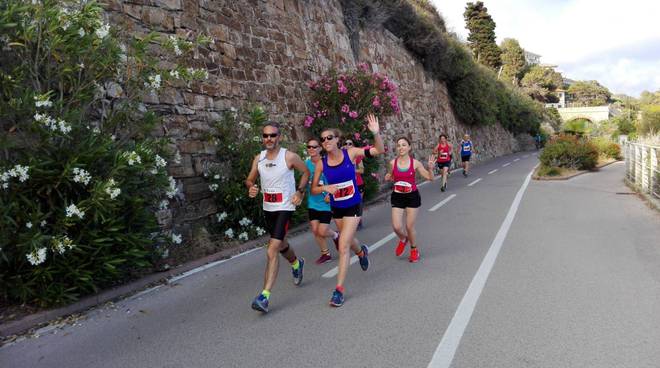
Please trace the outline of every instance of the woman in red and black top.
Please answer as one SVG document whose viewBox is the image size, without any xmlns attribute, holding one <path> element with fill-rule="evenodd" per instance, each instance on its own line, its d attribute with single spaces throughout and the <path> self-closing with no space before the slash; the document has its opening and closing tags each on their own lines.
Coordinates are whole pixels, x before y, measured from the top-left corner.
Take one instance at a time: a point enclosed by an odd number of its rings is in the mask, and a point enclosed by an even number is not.
<svg viewBox="0 0 660 368">
<path fill-rule="evenodd" d="M 434 149 L 433 153 L 437 159 L 436 164 L 442 173 L 442 182 L 441 191 L 444 192 L 447 186 L 447 177 L 449 169 L 451 165 L 452 156 L 453 148 L 451 144 L 447 140 L 447 136 L 441 133 L 438 146 Z"/>
<path fill-rule="evenodd" d="M 395 232 L 399 238 L 399 242 L 395 252 L 396 256 L 400 256 L 404 251 L 407 244 L 409 243 L 411 247 L 409 258 L 410 263 L 419 261 L 419 252 L 417 248 L 415 225 L 418 209 L 421 205 L 421 198 L 417 189 L 416 182 L 416 174 L 417 172 L 428 180 L 433 180 L 433 161 L 430 157 L 428 161 L 428 171 L 421 162 L 411 157 L 410 154 L 411 147 L 408 138 L 402 137 L 397 139 L 397 158 L 390 161 L 390 170 L 385 179 L 394 182 L 391 198 L 392 212 L 392 225 Z M 405 212 L 406 220 L 405 233 L 403 226 L 403 218 Z"/>
</svg>

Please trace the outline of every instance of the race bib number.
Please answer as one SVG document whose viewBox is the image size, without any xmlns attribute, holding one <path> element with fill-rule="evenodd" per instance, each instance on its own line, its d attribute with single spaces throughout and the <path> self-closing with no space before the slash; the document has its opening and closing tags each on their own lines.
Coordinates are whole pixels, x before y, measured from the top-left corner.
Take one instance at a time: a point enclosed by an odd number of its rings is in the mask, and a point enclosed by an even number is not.
<svg viewBox="0 0 660 368">
<path fill-rule="evenodd" d="M 448 153 L 446 152 L 441 152 L 440 154 L 440 158 L 443 159 L 443 160 L 448 158 Z"/>
<path fill-rule="evenodd" d="M 350 199 L 354 196 L 355 192 L 355 187 L 352 180 L 341 183 L 337 184 L 336 185 L 338 189 L 334 194 L 333 197 L 335 201 L 342 201 Z"/>
<path fill-rule="evenodd" d="M 399 193 L 408 193 L 412 192 L 412 186 L 410 183 L 403 181 L 399 181 L 394 184 L 394 192 Z"/>
<path fill-rule="evenodd" d="M 272 189 L 264 189 L 263 192 L 263 201 L 266 203 L 282 203 L 283 201 L 283 193 L 280 191 Z"/>
<path fill-rule="evenodd" d="M 468 152 L 472 151 L 471 150 L 471 147 L 469 145 L 465 145 L 463 148 L 463 151 Z"/>
</svg>

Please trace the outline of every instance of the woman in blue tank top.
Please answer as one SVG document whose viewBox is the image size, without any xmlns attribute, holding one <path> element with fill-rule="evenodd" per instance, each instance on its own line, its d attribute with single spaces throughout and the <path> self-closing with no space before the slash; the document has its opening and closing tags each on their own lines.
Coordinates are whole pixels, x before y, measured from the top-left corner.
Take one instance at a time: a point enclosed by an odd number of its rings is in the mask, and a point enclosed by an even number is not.
<svg viewBox="0 0 660 368">
<path fill-rule="evenodd" d="M 358 189 L 355 171 L 353 163 L 357 157 L 370 157 L 384 153 L 384 144 L 379 132 L 378 119 L 372 114 L 367 115 L 368 128 L 374 135 L 375 146 L 366 149 L 353 147 L 340 149 L 338 145 L 340 133 L 337 129 L 326 129 L 321 134 L 320 141 L 327 154 L 321 162 L 317 162 L 312 183 L 311 194 L 326 192 L 331 194 L 330 202 L 332 214 L 340 232 L 339 243 L 339 255 L 337 284 L 329 304 L 339 308 L 344 303 L 344 283 L 349 264 L 349 246 L 358 255 L 361 268 L 366 271 L 369 265 L 368 256 L 368 249 L 365 245 L 361 246 L 355 236 L 362 214 L 360 193 Z M 320 185 L 321 173 L 325 176 L 327 183 Z"/>
</svg>

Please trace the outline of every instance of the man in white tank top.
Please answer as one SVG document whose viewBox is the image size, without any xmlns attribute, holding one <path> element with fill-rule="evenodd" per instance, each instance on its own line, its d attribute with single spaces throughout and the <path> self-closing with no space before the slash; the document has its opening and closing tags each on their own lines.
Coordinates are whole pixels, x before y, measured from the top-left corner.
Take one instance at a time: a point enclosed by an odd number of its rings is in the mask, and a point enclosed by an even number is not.
<svg viewBox="0 0 660 368">
<path fill-rule="evenodd" d="M 250 172 L 245 182 L 250 198 L 255 198 L 261 189 L 263 206 L 266 223 L 270 236 L 267 251 L 267 260 L 263 290 L 253 301 L 252 308 L 263 313 L 267 313 L 271 290 L 275 282 L 279 267 L 278 252 L 291 263 L 295 286 L 301 284 L 303 277 L 304 258 L 298 258 L 285 239 L 291 217 L 297 205 L 301 204 L 306 188 L 310 173 L 306 165 L 298 155 L 280 146 L 281 135 L 278 123 L 268 122 L 262 129 L 263 143 L 266 149 L 254 157 Z M 294 174 L 294 169 L 300 171 L 302 175 L 296 189 Z M 257 174 L 260 178 L 261 188 L 256 183 Z"/>
</svg>

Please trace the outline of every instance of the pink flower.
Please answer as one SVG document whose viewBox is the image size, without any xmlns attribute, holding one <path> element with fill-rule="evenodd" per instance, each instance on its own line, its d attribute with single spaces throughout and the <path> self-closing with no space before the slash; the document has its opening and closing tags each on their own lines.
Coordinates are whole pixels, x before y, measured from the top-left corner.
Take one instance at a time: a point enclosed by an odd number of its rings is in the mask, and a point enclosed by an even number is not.
<svg viewBox="0 0 660 368">
<path fill-rule="evenodd" d="M 372 106 L 376 108 L 378 108 L 382 105 L 381 104 L 380 100 L 378 96 L 375 96 L 372 102 Z"/>
<path fill-rule="evenodd" d="M 354 135 L 354 139 L 359 140 L 361 139 L 361 136 L 359 132 L 356 132 Z"/>
<path fill-rule="evenodd" d="M 358 113 L 355 111 L 350 111 L 352 112 L 348 112 L 350 113 L 348 114 L 350 118 L 355 119 L 358 117 Z"/>
<path fill-rule="evenodd" d="M 329 84 L 325 84 L 324 87 L 327 92 L 329 92 L 331 90 L 331 86 Z"/>
<path fill-rule="evenodd" d="M 338 88 L 339 93 L 344 94 L 348 93 L 348 90 L 344 84 L 342 80 L 337 80 Z"/>
<path fill-rule="evenodd" d="M 364 72 L 367 73 L 369 72 L 369 68 L 368 64 L 363 62 L 358 64 L 358 68 Z"/>
<path fill-rule="evenodd" d="M 313 81 L 309 81 L 308 80 L 307 85 L 310 89 L 315 90 L 317 86 L 317 83 Z"/>
<path fill-rule="evenodd" d="M 345 113 L 349 113 L 350 109 L 350 107 L 346 104 L 344 104 L 341 108 L 341 112 Z"/>
<path fill-rule="evenodd" d="M 321 111 L 317 111 L 316 113 L 316 117 L 319 118 L 323 116 Z"/>
<path fill-rule="evenodd" d="M 341 123 L 345 123 L 346 119 L 347 118 L 343 117 L 341 119 Z"/>
<path fill-rule="evenodd" d="M 304 123 L 304 126 L 308 128 L 311 126 L 314 121 L 314 117 L 312 116 L 307 116 Z"/>
<path fill-rule="evenodd" d="M 313 107 L 318 108 L 319 106 L 319 101 L 314 101 L 313 103 Z"/>
<path fill-rule="evenodd" d="M 322 116 L 324 117 L 328 115 L 328 111 L 327 110 L 323 110 L 322 112 Z"/>
</svg>

